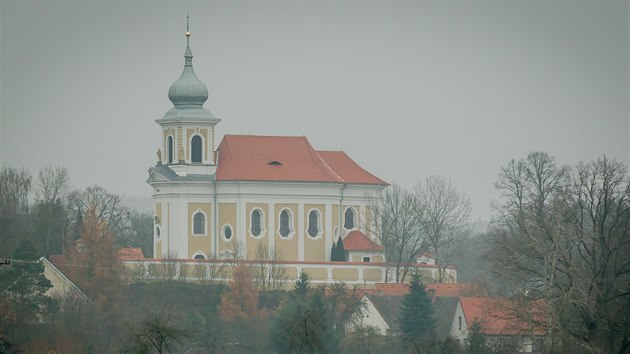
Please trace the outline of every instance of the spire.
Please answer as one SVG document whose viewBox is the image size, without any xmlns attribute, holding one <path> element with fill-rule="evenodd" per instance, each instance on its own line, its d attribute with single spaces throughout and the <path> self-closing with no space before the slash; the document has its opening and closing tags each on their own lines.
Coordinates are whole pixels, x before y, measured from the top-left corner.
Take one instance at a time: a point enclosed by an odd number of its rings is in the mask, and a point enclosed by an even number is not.
<svg viewBox="0 0 630 354">
<path fill-rule="evenodd" d="M 186 34 L 186 45 L 184 70 L 178 79 L 171 86 L 169 90 L 169 98 L 176 108 L 190 108 L 202 106 L 208 97 L 208 91 L 205 85 L 197 77 L 193 69 L 192 60 L 193 56 L 190 47 L 190 36 L 189 17 L 187 13 Z"/>
</svg>

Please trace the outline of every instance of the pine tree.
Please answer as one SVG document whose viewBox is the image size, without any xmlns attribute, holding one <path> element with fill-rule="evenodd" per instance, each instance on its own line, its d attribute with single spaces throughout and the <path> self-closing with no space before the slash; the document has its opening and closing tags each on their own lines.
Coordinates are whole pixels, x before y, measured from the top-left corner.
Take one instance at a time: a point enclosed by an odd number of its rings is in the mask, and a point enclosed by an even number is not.
<svg viewBox="0 0 630 354">
<path fill-rule="evenodd" d="M 342 237 L 339 237 L 337 244 L 338 260 L 339 261 L 343 261 L 343 262 L 347 261 L 346 253 Z"/>
<path fill-rule="evenodd" d="M 425 287 L 422 283 L 419 275 L 414 274 L 411 284 L 411 292 L 405 296 L 401 304 L 400 317 L 399 321 L 403 337 L 407 344 L 417 349 L 422 342 L 426 343 L 431 339 L 435 325 L 435 320 L 433 317 L 432 301 L 426 292 Z"/>
<path fill-rule="evenodd" d="M 335 242 L 334 241 L 331 247 L 331 261 L 337 261 L 337 243 Z"/>
<path fill-rule="evenodd" d="M 489 351 L 489 349 L 486 344 L 486 339 L 482 333 L 481 326 L 479 322 L 475 321 L 470 328 L 467 340 L 467 352 L 471 354 L 481 354 L 485 353 Z"/>
<path fill-rule="evenodd" d="M 39 262 L 37 253 L 33 244 L 28 239 L 22 239 L 20 243 L 13 254 L 13 260 L 10 265 L 4 266 L 0 270 L 0 290 L 5 294 L 2 300 L 6 306 L 0 306 L 4 310 L 0 314 L 0 319 L 7 324 L 32 323 L 40 320 L 48 306 L 54 303 L 46 294 L 47 290 L 52 287 L 51 283 L 44 275 L 44 267 L 43 263 Z"/>
<path fill-rule="evenodd" d="M 309 279 L 308 274 L 303 271 L 301 271 L 297 280 L 294 286 L 294 294 L 298 296 L 299 297 L 304 298 L 306 295 L 308 291 L 309 283 Z"/>
</svg>

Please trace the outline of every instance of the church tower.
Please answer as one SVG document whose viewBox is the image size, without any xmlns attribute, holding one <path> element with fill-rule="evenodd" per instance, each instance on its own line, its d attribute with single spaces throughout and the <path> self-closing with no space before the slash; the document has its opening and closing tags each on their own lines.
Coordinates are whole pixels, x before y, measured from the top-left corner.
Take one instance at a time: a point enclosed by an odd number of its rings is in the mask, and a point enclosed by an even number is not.
<svg viewBox="0 0 630 354">
<path fill-rule="evenodd" d="M 213 116 L 207 108 L 203 107 L 204 102 L 208 99 L 208 91 L 203 82 L 198 79 L 194 71 L 192 61 L 193 56 L 190 47 L 190 39 L 191 33 L 187 22 L 185 61 L 183 72 L 180 76 L 170 87 L 168 96 L 174 107 L 165 113 L 163 118 L 155 120 L 162 128 L 164 154 L 160 158 L 160 163 L 170 165 L 215 165 L 214 156 L 214 127 L 221 120 Z M 182 171 L 187 168 L 177 168 Z"/>
<path fill-rule="evenodd" d="M 180 77 L 169 87 L 168 96 L 174 106 L 161 118 L 156 120 L 162 130 L 161 147 L 158 151 L 158 160 L 156 166 L 149 169 L 149 178 L 146 182 L 154 188 L 153 197 L 155 203 L 154 258 L 209 258 L 212 253 L 212 235 L 211 228 L 213 224 L 212 205 L 214 175 L 216 171 L 215 150 L 215 125 L 221 121 L 203 106 L 208 97 L 208 89 L 195 73 L 192 62 L 193 56 L 190 47 L 190 33 L 187 15 L 186 45 L 184 67 Z M 188 249 L 203 250 L 192 254 Z"/>
</svg>

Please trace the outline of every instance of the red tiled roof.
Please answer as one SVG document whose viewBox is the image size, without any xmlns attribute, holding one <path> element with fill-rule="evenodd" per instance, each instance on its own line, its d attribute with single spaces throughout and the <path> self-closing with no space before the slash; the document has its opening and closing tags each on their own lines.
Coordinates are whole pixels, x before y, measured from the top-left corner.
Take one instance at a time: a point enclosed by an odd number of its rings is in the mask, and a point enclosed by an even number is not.
<svg viewBox="0 0 630 354">
<path fill-rule="evenodd" d="M 410 291 L 410 284 L 406 283 L 376 283 L 375 286 L 376 292 L 378 295 L 395 296 L 400 296 L 407 295 Z"/>
<path fill-rule="evenodd" d="M 216 176 L 218 181 L 238 180 L 261 181 L 285 181 L 308 182 L 375 184 L 387 184 L 364 170 L 342 152 L 316 152 L 305 137 L 274 136 L 234 135 L 225 135 L 218 148 L 218 164 Z"/>
<path fill-rule="evenodd" d="M 387 185 L 387 183 L 379 178 L 373 175 L 361 167 L 354 161 L 343 151 L 316 151 L 319 155 L 334 172 L 345 181 L 348 183 L 359 184 L 364 184 Z"/>
<path fill-rule="evenodd" d="M 132 260 L 143 259 L 145 258 L 140 248 L 120 248 L 118 252 L 118 258 L 121 260 Z"/>
<path fill-rule="evenodd" d="M 377 244 L 364 234 L 360 231 L 354 230 L 344 237 L 343 241 L 344 249 L 347 251 L 375 251 L 380 252 L 384 251 L 384 247 Z"/>
<path fill-rule="evenodd" d="M 431 293 L 436 297 L 456 297 L 464 294 L 465 293 L 469 294 L 477 290 L 475 285 L 471 284 L 461 283 L 431 283 L 426 285 L 426 290 Z"/>
<path fill-rule="evenodd" d="M 515 335 L 524 334 L 543 335 L 545 332 L 543 325 L 544 313 L 544 308 L 541 303 L 537 302 L 526 304 L 521 303 L 517 304 L 512 303 L 506 299 L 502 299 L 483 297 L 460 297 L 460 301 L 468 327 L 470 328 L 475 321 L 480 322 L 482 333 L 493 335 Z"/>
</svg>

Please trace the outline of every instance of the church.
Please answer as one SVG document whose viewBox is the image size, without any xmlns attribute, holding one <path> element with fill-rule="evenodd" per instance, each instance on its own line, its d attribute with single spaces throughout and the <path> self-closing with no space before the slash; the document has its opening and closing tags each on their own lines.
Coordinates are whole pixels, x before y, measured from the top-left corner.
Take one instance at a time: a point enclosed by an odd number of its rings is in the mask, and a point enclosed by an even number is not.
<svg viewBox="0 0 630 354">
<path fill-rule="evenodd" d="M 217 145 L 215 128 L 221 121 L 203 106 L 208 97 L 207 87 L 194 73 L 189 31 L 187 31 L 183 71 L 167 92 L 173 106 L 162 118 L 155 120 L 161 128 L 161 145 L 156 166 L 150 168 L 147 183 L 153 188 L 154 212 L 154 259 L 233 259 L 237 251 L 241 258 L 252 260 L 262 248 L 269 254 L 275 252 L 286 262 L 317 264 L 330 262 L 333 245 L 341 236 L 349 262 L 384 263 L 384 249 L 372 239 L 366 229 L 371 201 L 379 198 L 387 183 L 365 170 L 342 151 L 324 151 L 315 149 L 305 136 L 225 135 Z"/>
</svg>

